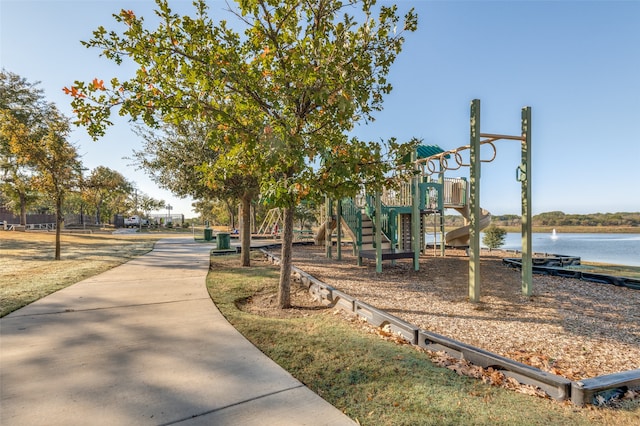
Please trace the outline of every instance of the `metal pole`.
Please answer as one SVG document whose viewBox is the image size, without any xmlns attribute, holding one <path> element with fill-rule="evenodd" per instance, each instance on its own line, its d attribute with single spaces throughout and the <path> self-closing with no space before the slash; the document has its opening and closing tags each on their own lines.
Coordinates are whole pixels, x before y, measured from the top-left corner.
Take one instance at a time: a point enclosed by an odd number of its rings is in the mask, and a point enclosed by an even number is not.
<svg viewBox="0 0 640 426">
<path fill-rule="evenodd" d="M 419 256 L 421 251 L 421 247 L 420 222 L 421 221 L 419 203 L 420 205 L 420 200 L 419 175 L 417 174 L 412 179 L 413 189 L 411 222 L 412 230 L 411 234 L 412 240 L 412 247 L 414 254 L 413 262 L 414 266 L 414 271 L 419 271 Z M 415 167 L 418 170 L 418 166 L 415 161 L 417 158 L 417 153 L 415 149 L 412 154 Z"/>
<path fill-rule="evenodd" d="M 382 270 L 382 242 L 381 219 L 381 197 L 380 193 L 376 193 L 375 198 L 375 211 L 374 216 L 375 232 L 374 239 L 375 237 L 376 264 L 376 272 L 381 274 Z"/>
<path fill-rule="evenodd" d="M 337 219 L 336 217 L 337 222 L 336 227 L 337 225 L 337 260 L 342 260 L 341 252 L 342 254 L 342 227 L 341 223 L 342 213 L 342 201 L 338 199 L 336 208 L 337 212 Z"/>
<path fill-rule="evenodd" d="M 522 205 L 522 265 L 522 293 L 526 296 L 531 296 L 532 292 L 532 218 L 531 199 L 532 201 L 531 178 L 531 107 L 525 107 L 522 109 L 521 122 L 522 127 L 521 160 L 520 173 Z"/>
<path fill-rule="evenodd" d="M 331 233 L 332 231 L 331 226 L 333 209 L 332 208 L 332 201 L 330 197 L 326 197 L 326 211 L 325 234 L 325 252 L 327 258 L 332 258 L 332 246 Z"/>
<path fill-rule="evenodd" d="M 439 194 L 439 198 L 443 203 L 439 203 L 438 207 L 439 211 L 440 231 L 440 244 L 441 256 L 445 258 L 445 223 L 444 210 L 445 212 L 444 203 L 444 171 L 441 166 L 438 179 L 438 183 L 440 183 Z"/>
<path fill-rule="evenodd" d="M 479 227 L 480 223 L 480 168 L 481 164 L 480 151 L 480 100 L 475 99 L 471 102 L 470 119 L 470 195 L 469 199 L 470 211 L 470 236 L 469 259 L 469 298 L 471 302 L 479 302 L 481 282 L 480 277 L 480 231 Z"/>
<path fill-rule="evenodd" d="M 138 220 L 139 228 L 139 232 L 141 232 L 141 224 L 142 218 L 139 211 L 138 210 L 138 198 L 137 189 L 135 190 L 136 208 L 136 214 L 138 214 Z"/>
</svg>

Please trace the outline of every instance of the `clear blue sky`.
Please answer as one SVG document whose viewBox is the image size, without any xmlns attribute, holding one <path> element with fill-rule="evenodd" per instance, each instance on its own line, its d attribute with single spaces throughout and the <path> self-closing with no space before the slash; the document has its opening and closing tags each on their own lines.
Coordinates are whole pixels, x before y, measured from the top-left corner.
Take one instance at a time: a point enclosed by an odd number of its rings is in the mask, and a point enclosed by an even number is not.
<svg viewBox="0 0 640 426">
<path fill-rule="evenodd" d="M 419 31 L 406 35 L 405 47 L 390 74 L 394 89 L 374 124 L 356 128 L 357 135 L 372 139 L 384 139 L 394 136 L 403 141 L 414 136 L 449 150 L 469 143 L 469 103 L 474 98 L 482 99 L 481 132 L 519 135 L 520 111 L 523 106 L 532 106 L 533 165 L 532 176 L 534 213 L 556 210 L 573 213 L 640 211 L 640 30 L 640 1 L 398 1 L 401 12 L 415 6 L 419 16 Z M 41 81 L 47 97 L 70 116 L 69 98 L 60 90 L 78 80 L 105 79 L 128 72 L 99 57 L 98 51 L 82 47 L 79 40 L 88 40 L 97 26 L 114 27 L 112 15 L 123 8 L 151 18 L 152 0 L 0 0 L 0 66 L 32 81 Z M 190 200 L 181 200 L 157 188 L 143 172 L 134 170 L 124 158 L 142 144 L 123 119 L 98 142 L 93 142 L 82 128 L 75 131 L 70 140 L 79 145 L 85 166 L 91 169 L 103 164 L 122 173 L 146 193 L 174 205 L 174 213 L 190 214 Z M 520 185 L 515 179 L 515 170 L 520 161 L 520 147 L 516 141 L 497 142 L 498 154 L 495 162 L 482 164 L 481 206 L 495 214 L 520 213 Z M 191 12 L 191 1 L 175 0 L 171 3 L 175 12 Z M 213 15 L 234 19 L 222 11 L 225 3 L 211 2 Z"/>
</svg>

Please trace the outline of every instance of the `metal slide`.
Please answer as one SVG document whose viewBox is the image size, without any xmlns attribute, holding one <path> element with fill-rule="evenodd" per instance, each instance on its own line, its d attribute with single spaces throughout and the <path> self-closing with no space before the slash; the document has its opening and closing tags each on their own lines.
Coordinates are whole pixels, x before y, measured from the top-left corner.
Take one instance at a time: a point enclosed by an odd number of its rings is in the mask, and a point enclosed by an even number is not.
<svg viewBox="0 0 640 426">
<path fill-rule="evenodd" d="M 323 222 L 318 230 L 318 231 L 314 237 L 314 241 L 316 245 L 323 245 L 325 244 L 326 234 L 327 222 Z M 336 227 L 336 222 L 337 221 L 333 220 L 330 223 L 330 232 L 334 232 L 333 231 Z"/>
</svg>

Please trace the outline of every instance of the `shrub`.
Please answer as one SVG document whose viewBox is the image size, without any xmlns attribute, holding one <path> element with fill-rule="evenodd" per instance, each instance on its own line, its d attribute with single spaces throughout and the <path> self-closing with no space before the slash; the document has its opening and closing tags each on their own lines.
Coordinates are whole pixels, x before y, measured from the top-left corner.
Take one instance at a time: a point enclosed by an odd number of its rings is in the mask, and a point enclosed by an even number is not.
<svg viewBox="0 0 640 426">
<path fill-rule="evenodd" d="M 483 244 L 487 246 L 490 250 L 501 247 L 504 244 L 507 233 L 505 229 L 496 226 L 492 224 L 484 231 Z"/>
</svg>

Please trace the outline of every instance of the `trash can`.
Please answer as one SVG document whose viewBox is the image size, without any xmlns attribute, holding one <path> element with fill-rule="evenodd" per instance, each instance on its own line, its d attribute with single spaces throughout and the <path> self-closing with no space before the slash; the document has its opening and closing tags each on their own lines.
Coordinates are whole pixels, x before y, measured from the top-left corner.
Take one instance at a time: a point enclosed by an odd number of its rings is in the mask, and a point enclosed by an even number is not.
<svg viewBox="0 0 640 426">
<path fill-rule="evenodd" d="M 217 249 L 220 250 L 230 249 L 230 234 L 228 233 L 218 233 L 217 236 Z"/>
<path fill-rule="evenodd" d="M 212 232 L 213 230 L 209 228 L 205 228 L 204 231 L 204 239 L 207 241 L 211 241 L 213 238 L 213 234 Z"/>
</svg>

